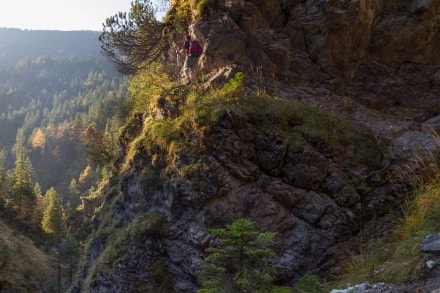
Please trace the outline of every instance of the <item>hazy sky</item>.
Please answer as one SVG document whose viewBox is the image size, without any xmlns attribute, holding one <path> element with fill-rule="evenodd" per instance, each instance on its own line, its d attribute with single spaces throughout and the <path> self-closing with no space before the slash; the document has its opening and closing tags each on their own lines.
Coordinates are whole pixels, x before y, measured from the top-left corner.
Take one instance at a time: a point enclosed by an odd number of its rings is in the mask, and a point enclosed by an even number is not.
<svg viewBox="0 0 440 293">
<path fill-rule="evenodd" d="M 129 12 L 131 0 L 0 0 L 0 27 L 27 29 L 38 30 L 42 29 L 49 30 L 90 30 L 101 31 L 103 22 L 109 17 L 120 11 Z"/>
</svg>

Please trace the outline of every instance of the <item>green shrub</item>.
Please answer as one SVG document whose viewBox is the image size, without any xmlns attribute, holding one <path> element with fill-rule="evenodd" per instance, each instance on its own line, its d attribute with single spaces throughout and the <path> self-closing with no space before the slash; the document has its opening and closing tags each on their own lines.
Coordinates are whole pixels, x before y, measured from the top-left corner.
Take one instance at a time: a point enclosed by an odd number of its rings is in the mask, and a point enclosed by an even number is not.
<svg viewBox="0 0 440 293">
<path fill-rule="evenodd" d="M 308 275 L 310 276 L 305 276 L 299 279 L 299 280 L 297 284 L 297 292 L 300 293 L 319 293 L 328 292 L 324 286 L 320 283 L 318 277 L 314 275 Z"/>
<path fill-rule="evenodd" d="M 168 227 L 166 219 L 164 215 L 158 212 L 149 212 L 136 217 L 133 221 L 130 226 L 130 235 L 132 239 L 136 240 L 140 240 L 146 236 L 162 236 L 166 235 Z"/>
<path fill-rule="evenodd" d="M 268 262 L 277 255 L 269 248 L 273 244 L 276 233 L 270 232 L 260 232 L 254 228 L 255 223 L 248 219 L 240 218 L 228 225 L 223 229 L 211 229 L 210 232 L 219 238 L 220 245 L 216 247 L 209 247 L 210 254 L 205 258 L 205 263 L 202 269 L 198 272 L 199 278 L 202 288 L 196 292 L 202 293 L 215 292 L 287 292 L 291 290 L 286 287 L 275 286 L 273 282 L 275 279 L 275 268 Z"/>
</svg>

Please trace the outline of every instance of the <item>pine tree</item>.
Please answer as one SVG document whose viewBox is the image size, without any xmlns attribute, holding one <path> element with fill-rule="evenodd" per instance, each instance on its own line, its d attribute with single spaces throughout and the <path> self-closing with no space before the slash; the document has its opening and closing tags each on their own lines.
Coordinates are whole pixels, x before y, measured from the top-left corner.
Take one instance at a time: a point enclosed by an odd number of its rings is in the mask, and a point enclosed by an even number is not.
<svg viewBox="0 0 440 293">
<path fill-rule="evenodd" d="M 95 173 L 94 172 L 93 168 L 89 165 L 86 166 L 86 167 L 81 173 L 79 177 L 78 183 L 78 189 L 80 192 L 81 193 L 85 193 L 96 181 Z"/>
<path fill-rule="evenodd" d="M 86 148 L 89 161 L 97 165 L 103 166 L 112 162 L 116 156 L 116 149 L 111 137 L 107 135 L 102 131 L 98 130 L 95 123 L 91 123 L 83 132 L 82 135 L 82 139 Z"/>
<path fill-rule="evenodd" d="M 0 152 L 0 197 L 4 197 L 4 193 L 6 189 L 6 170 L 4 166 L 6 154 L 5 153 L 5 149 L 1 149 Z"/>
<path fill-rule="evenodd" d="M 4 150 L 0 150 L 0 210 L 3 210 L 5 207 L 7 199 L 6 196 L 7 185 L 6 172 L 4 165 Z"/>
<path fill-rule="evenodd" d="M 48 201 L 44 213 L 42 221 L 42 227 L 45 232 L 53 237 L 57 245 L 58 251 L 58 282 L 58 292 L 61 292 L 61 245 L 62 239 L 66 232 L 66 228 L 65 217 L 60 196 L 58 194 L 55 188 L 51 187 L 46 193 L 46 197 Z"/>
<path fill-rule="evenodd" d="M 37 181 L 34 186 L 34 195 L 35 193 L 36 202 L 33 214 L 33 219 L 32 221 L 33 225 L 37 226 L 38 224 L 39 228 L 39 232 L 41 232 L 41 223 L 44 213 L 45 208 L 47 204 L 47 197 L 43 196 L 40 184 Z"/>
<path fill-rule="evenodd" d="M 198 291 L 199 293 L 218 292 L 235 292 L 239 293 L 264 292 L 290 292 L 290 289 L 286 287 L 281 287 L 273 285 L 276 271 L 272 265 L 267 262 L 276 255 L 269 247 L 273 242 L 275 237 L 275 233 L 269 232 L 260 232 L 254 228 L 254 222 L 248 219 L 237 219 L 231 224 L 227 225 L 225 229 L 213 229 L 209 231 L 220 239 L 220 246 L 208 248 L 210 253 L 205 259 L 206 263 L 199 273 L 199 278 L 202 288 Z"/>
<path fill-rule="evenodd" d="M 81 202 L 81 198 L 80 200 L 81 193 L 79 189 L 78 183 L 77 183 L 76 179 L 72 179 L 69 186 L 69 195 L 68 193 L 67 203 L 69 203 L 69 201 L 72 208 L 73 209 L 75 209 Z"/>
<path fill-rule="evenodd" d="M 51 187 L 46 193 L 47 203 L 46 207 L 44 211 L 42 222 L 42 227 L 44 231 L 48 234 L 52 235 L 57 238 L 61 238 L 64 234 L 66 230 L 65 222 L 65 218 L 60 196 L 58 194 L 55 188 Z"/>
<path fill-rule="evenodd" d="M 164 24 L 157 20 L 154 14 L 155 10 L 150 0 L 136 0 L 132 2 L 131 8 L 129 13 L 121 12 L 111 17 L 107 18 L 103 26 L 104 28 L 99 38 L 102 44 L 101 46 L 103 54 L 114 64 L 119 72 L 126 74 L 132 74 L 145 67 L 158 58 L 161 53 L 163 44 L 163 34 Z"/>
<path fill-rule="evenodd" d="M 13 172 L 13 176 L 12 195 L 14 205 L 18 208 L 18 214 L 19 218 L 25 225 L 29 223 L 32 217 L 35 200 L 35 196 L 33 188 L 33 184 L 31 178 L 32 170 L 32 166 L 30 160 L 26 158 L 23 151 L 20 151 L 17 156 L 15 163 L 15 167 Z"/>
</svg>

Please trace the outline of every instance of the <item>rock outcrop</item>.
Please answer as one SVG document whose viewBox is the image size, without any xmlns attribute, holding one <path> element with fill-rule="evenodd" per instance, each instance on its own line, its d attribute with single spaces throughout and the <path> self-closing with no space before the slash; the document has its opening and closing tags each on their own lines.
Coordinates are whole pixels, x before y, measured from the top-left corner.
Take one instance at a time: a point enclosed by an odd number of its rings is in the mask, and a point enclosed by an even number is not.
<svg viewBox="0 0 440 293">
<path fill-rule="evenodd" d="M 102 211 L 96 216 L 93 239 L 88 247 L 86 264 L 81 268 L 80 278 L 72 292 L 132 292 L 135 288 L 152 289 L 176 292 L 196 292 L 196 272 L 201 266 L 208 247 L 215 241 L 209 233 L 210 228 L 222 226 L 241 216 L 255 219 L 258 228 L 278 232 L 276 247 L 279 257 L 275 264 L 279 273 L 277 282 L 292 285 L 297 278 L 309 272 L 316 272 L 326 260 L 328 249 L 360 229 L 359 213 L 362 209 L 365 218 L 372 211 L 379 211 L 386 198 L 396 191 L 390 181 L 401 174 L 408 157 L 437 156 L 439 147 L 434 130 L 439 130 L 440 100 L 440 57 L 436 52 L 440 46 L 439 29 L 440 2 L 425 0 L 297 0 L 289 1 L 269 0 L 237 1 L 211 1 L 219 4 L 190 28 L 204 46 L 204 53 L 200 60 L 200 67 L 206 72 L 210 82 L 221 85 L 236 71 L 246 71 L 254 80 L 247 90 L 252 91 L 261 90 L 316 106 L 352 120 L 359 126 L 369 128 L 380 141 L 386 138 L 389 142 L 382 167 L 374 169 L 366 162 L 350 162 L 341 154 L 330 153 L 316 146 L 295 147 L 285 137 L 264 130 L 256 131 L 250 129 L 251 120 L 232 111 L 223 112 L 203 139 L 203 151 L 196 155 L 179 152 L 172 162 L 186 173 L 161 170 L 167 160 L 161 150 L 139 148 L 116 186 L 111 187 Z M 179 115 L 178 108 L 163 100 L 151 114 L 156 120 Z M 142 123 L 138 123 L 127 136 L 133 138 L 142 133 Z M 356 146 L 347 144 L 345 152 L 353 159 Z M 127 148 L 126 142 L 121 139 L 121 149 Z"/>
<path fill-rule="evenodd" d="M 426 0 L 336 0 L 274 1 L 227 1 L 218 9 L 211 10 L 210 14 L 191 26 L 192 33 L 205 44 L 205 53 L 200 62 L 201 69 L 207 72 L 223 72 L 217 68 L 228 68 L 232 66 L 254 78 L 253 92 L 267 92 L 289 99 L 293 99 L 317 106 L 348 118 L 373 131 L 380 140 L 391 142 L 387 157 L 388 163 L 406 162 L 409 157 L 420 157 L 426 160 L 430 155 L 438 156 L 440 147 L 438 135 L 440 111 L 439 85 L 440 59 L 436 52 L 440 45 L 440 2 Z M 223 82 L 228 79 L 223 76 L 216 81 Z"/>
<path fill-rule="evenodd" d="M 259 84 L 266 90 L 285 97 L 319 105 L 333 112 L 343 113 L 371 128 L 379 135 L 385 136 L 427 124 L 428 120 L 438 118 L 440 109 L 439 86 L 440 59 L 436 52 L 440 44 L 439 24 L 440 5 L 437 1 L 419 0 L 337 0 L 274 1 L 227 1 L 191 27 L 192 32 L 204 45 L 205 53 L 200 60 L 200 67 L 206 72 L 216 72 L 220 68 L 233 65 L 257 79 L 264 78 Z"/>
<path fill-rule="evenodd" d="M 426 253 L 437 255 L 440 255 L 440 235 L 438 234 L 432 234 L 425 238 L 425 239 L 420 246 L 420 248 L 421 252 Z"/>
<path fill-rule="evenodd" d="M 151 165 L 152 157 L 160 154 L 145 154 L 152 151 L 139 149 L 133 164 L 120 182 L 120 194 L 115 198 L 107 197 L 108 209 L 96 215 L 95 235 L 88 251 L 89 267 L 83 268 L 83 274 L 95 276 L 93 282 L 87 285 L 90 292 L 129 292 L 141 283 L 156 284 L 158 278 L 153 270 L 155 262 L 160 261 L 164 271 L 172 280 L 172 292 L 194 292 L 196 288 L 195 276 L 202 263 L 207 248 L 215 242 L 208 229 L 227 224 L 240 217 L 255 219 L 258 229 L 277 232 L 276 250 L 280 254 L 276 264 L 279 282 L 289 284 L 305 272 L 313 270 L 325 260 L 327 248 L 334 245 L 359 228 L 356 219 L 361 200 L 372 195 L 360 189 L 360 182 L 366 180 L 368 168 L 361 168 L 354 173 L 343 159 L 333 155 L 334 162 L 324 153 L 307 147 L 295 148 L 280 137 L 267 132 L 256 133 L 249 128 L 250 121 L 233 112 L 222 114 L 205 139 L 204 144 L 205 151 L 197 156 L 180 153 L 182 158 L 173 163 L 182 166 L 188 166 L 197 161 L 196 172 L 185 176 L 175 173 L 154 177 L 162 171 Z M 106 229 L 122 229 L 133 226 L 143 214 L 160 213 L 166 221 L 167 232 L 152 235 L 147 233 L 134 237 L 130 232 L 125 240 L 107 234 Z M 121 249 L 122 259 L 115 255 L 109 259 L 109 249 Z M 371 188 L 378 194 L 383 181 Z M 102 262 L 117 265 L 111 269 L 102 266 Z M 120 241 L 125 241 L 123 248 L 118 247 Z"/>
</svg>

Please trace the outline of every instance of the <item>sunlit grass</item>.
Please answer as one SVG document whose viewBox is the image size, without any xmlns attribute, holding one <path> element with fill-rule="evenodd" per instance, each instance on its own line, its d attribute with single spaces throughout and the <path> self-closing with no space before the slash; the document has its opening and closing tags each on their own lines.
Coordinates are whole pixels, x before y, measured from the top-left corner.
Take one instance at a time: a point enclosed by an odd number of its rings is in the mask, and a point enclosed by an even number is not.
<svg viewBox="0 0 440 293">
<path fill-rule="evenodd" d="M 23 236 L 18 235 L 1 222 L 0 225 L 0 283 L 4 282 L 4 286 L 8 286 L 12 288 L 21 289 L 25 292 L 33 292 L 39 288 L 43 290 L 43 286 L 49 279 L 54 273 L 49 264 L 50 260 L 44 252 L 36 248 L 30 240 Z"/>
<path fill-rule="evenodd" d="M 176 117 L 166 117 L 159 119 L 149 117 L 144 123 L 144 128 L 141 135 L 146 139 L 142 140 L 148 147 L 157 146 L 171 159 L 176 151 L 191 152 L 200 152 L 204 136 L 209 134 L 212 126 L 216 124 L 220 116 L 225 113 L 229 113 L 239 117 L 244 121 L 249 129 L 255 133 L 263 131 L 287 140 L 292 148 L 309 146 L 327 155 L 331 155 L 342 160 L 366 164 L 374 168 L 380 164 L 381 158 L 380 149 L 372 135 L 366 131 L 358 130 L 348 121 L 317 108 L 305 105 L 299 102 L 266 95 L 244 95 L 244 75 L 239 73 L 221 88 L 214 88 L 203 90 L 197 87 L 189 87 L 187 91 L 178 86 L 174 89 L 164 84 L 153 88 L 160 88 L 161 98 L 156 97 L 159 92 L 155 91 L 146 102 L 144 92 L 138 97 L 142 101 L 135 104 L 145 104 L 144 111 L 149 112 L 158 99 L 166 99 L 180 114 Z M 136 90 L 132 98 L 135 102 L 138 98 Z"/>
<path fill-rule="evenodd" d="M 432 233 L 440 232 L 440 166 L 438 162 L 434 162 L 437 169 L 426 173 L 434 175 L 417 182 L 428 182 L 417 188 L 410 197 L 404 204 L 404 215 L 393 231 L 384 236 L 373 237 L 362 247 L 360 255 L 354 256 L 347 262 L 344 274 L 336 278 L 337 282 L 330 282 L 335 286 L 339 286 L 343 287 L 347 284 L 354 284 L 366 282 L 374 283 L 381 282 L 400 284 L 416 280 L 422 276 L 423 272 L 423 256 L 420 251 L 419 246 L 426 236 Z"/>
</svg>

